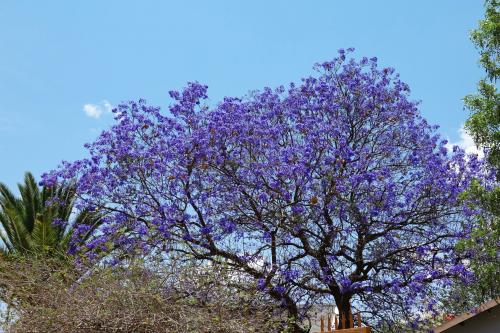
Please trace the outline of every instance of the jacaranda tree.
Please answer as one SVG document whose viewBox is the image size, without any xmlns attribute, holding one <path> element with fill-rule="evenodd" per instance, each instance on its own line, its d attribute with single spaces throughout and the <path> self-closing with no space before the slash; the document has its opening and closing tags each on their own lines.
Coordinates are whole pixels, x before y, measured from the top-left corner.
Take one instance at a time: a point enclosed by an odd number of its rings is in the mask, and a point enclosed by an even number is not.
<svg viewBox="0 0 500 333">
<path fill-rule="evenodd" d="M 469 273 L 460 255 L 454 251 L 455 243 L 467 236 L 474 222 L 475 212 L 459 196 L 474 177 L 479 177 L 481 164 L 474 155 L 467 157 L 457 146 L 450 154 L 434 129 L 419 114 L 416 103 L 409 100 L 409 89 L 390 68 L 378 69 L 376 58 L 356 60 L 346 58 L 346 52 L 341 50 L 337 59 L 315 66 L 320 75 L 303 79 L 301 84 L 254 92 L 244 98 L 227 98 L 212 108 L 205 103 L 207 87 L 193 82 L 181 92 L 170 92 L 174 102 L 166 115 L 142 100 L 121 105 L 115 110 L 116 124 L 87 147 L 91 157 L 75 162 L 64 162 L 60 168 L 43 176 L 45 185 L 76 180 L 80 208 L 98 208 L 110 212 L 93 241 L 75 249 L 93 260 L 97 250 L 103 247 L 121 254 L 146 254 L 176 250 L 200 260 L 228 265 L 246 279 L 253 279 L 260 289 L 287 308 L 294 332 L 301 332 L 301 312 L 313 297 L 334 301 L 343 317 L 351 311 L 369 311 L 373 326 L 380 320 L 391 321 L 392 301 L 401 298 L 403 308 L 422 314 L 431 313 L 433 302 L 424 298 L 428 289 L 457 276 L 467 278 Z"/>
</svg>

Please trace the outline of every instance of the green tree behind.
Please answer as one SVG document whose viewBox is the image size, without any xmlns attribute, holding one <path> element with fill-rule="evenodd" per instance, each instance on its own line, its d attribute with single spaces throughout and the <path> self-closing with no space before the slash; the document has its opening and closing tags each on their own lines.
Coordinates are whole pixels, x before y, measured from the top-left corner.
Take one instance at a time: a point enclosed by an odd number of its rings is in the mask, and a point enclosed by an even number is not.
<svg viewBox="0 0 500 333">
<path fill-rule="evenodd" d="M 488 166 L 496 176 L 497 183 L 487 189 L 477 182 L 474 183 L 465 195 L 474 197 L 480 204 L 484 213 L 479 217 L 478 226 L 473 232 L 470 239 L 460 244 L 458 251 L 473 251 L 474 257 L 470 264 L 475 274 L 475 280 L 470 286 L 459 283 L 445 299 L 445 311 L 457 313 L 468 311 L 487 300 L 500 298 L 500 264 L 498 256 L 498 242 L 500 238 L 500 189 L 497 184 L 500 177 L 500 101 L 496 86 L 500 73 L 499 65 L 500 51 L 500 27 L 499 0 L 485 0 L 485 18 L 479 21 L 478 28 L 471 32 L 471 39 L 481 55 L 479 62 L 486 72 L 486 76 L 478 82 L 478 93 L 469 95 L 464 98 L 465 106 L 471 113 L 466 123 L 466 128 L 473 138 L 477 146 L 487 149 L 487 156 Z"/>
<path fill-rule="evenodd" d="M 479 62 L 486 72 L 486 76 L 479 81 L 477 93 L 466 96 L 464 100 L 466 108 L 470 110 L 471 114 L 466 123 L 466 128 L 473 137 L 477 145 L 490 150 L 488 156 L 489 162 L 498 172 L 500 164 L 500 100 L 496 85 L 498 79 L 500 74 L 499 64 L 500 60 L 500 25 L 499 0 L 485 0 L 485 18 L 479 21 L 479 27 L 471 32 L 471 39 L 481 55 Z"/>
<path fill-rule="evenodd" d="M 79 225 L 86 224 L 92 229 L 98 226 L 101 218 L 98 213 L 93 213 L 86 211 L 74 215 L 75 188 L 74 184 L 39 188 L 32 174 L 26 172 L 23 184 L 18 184 L 20 197 L 16 197 L 5 184 L 0 183 L 0 253 L 12 255 L 49 255 L 64 254 L 68 248 L 74 228 Z"/>
</svg>

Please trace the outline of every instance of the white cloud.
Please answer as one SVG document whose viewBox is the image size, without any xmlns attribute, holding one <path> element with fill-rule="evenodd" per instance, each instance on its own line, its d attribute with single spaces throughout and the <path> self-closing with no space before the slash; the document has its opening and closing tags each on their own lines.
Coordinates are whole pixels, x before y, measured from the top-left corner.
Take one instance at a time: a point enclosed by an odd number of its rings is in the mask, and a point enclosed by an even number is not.
<svg viewBox="0 0 500 333">
<path fill-rule="evenodd" d="M 99 105 L 91 104 L 85 104 L 83 107 L 83 111 L 85 112 L 87 116 L 98 119 L 102 114 L 103 110 L 102 109 Z"/>
<path fill-rule="evenodd" d="M 458 131 L 458 132 L 460 136 L 460 140 L 456 142 L 449 142 L 446 144 L 446 148 L 450 151 L 452 151 L 454 145 L 458 146 L 464 150 L 467 154 L 477 154 L 480 158 L 484 158 L 484 153 L 482 149 L 477 147 L 473 139 L 469 134 L 464 127 L 464 125 L 462 125 Z"/>
<path fill-rule="evenodd" d="M 94 104 L 88 103 L 83 106 L 83 110 L 87 116 L 93 118 L 97 119 L 101 117 L 105 112 L 109 113 L 113 110 L 113 105 L 108 101 L 107 100 L 103 100 L 102 102 L 98 104 Z"/>
<path fill-rule="evenodd" d="M 106 112 L 110 113 L 111 111 L 112 113 L 113 106 L 109 101 L 105 100 L 103 100 L 102 104 Z"/>
</svg>

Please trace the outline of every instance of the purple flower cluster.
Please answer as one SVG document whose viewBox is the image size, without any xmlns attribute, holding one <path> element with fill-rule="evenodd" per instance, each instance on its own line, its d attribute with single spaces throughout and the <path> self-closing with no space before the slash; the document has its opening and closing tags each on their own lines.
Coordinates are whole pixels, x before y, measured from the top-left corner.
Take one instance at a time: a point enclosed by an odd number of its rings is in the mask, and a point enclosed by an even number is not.
<svg viewBox="0 0 500 333">
<path fill-rule="evenodd" d="M 455 242 L 467 236 L 477 212 L 471 212 L 459 196 L 474 178 L 481 178 L 482 162 L 458 148 L 449 153 L 435 130 L 419 115 L 417 103 L 409 100 L 409 89 L 390 68 L 378 69 L 376 58 L 349 59 L 345 50 L 334 60 L 316 65 L 319 76 L 303 78 L 302 83 L 254 92 L 244 98 L 226 98 L 213 108 L 206 106 L 207 86 L 192 82 L 181 92 L 170 92 L 174 102 L 166 116 L 142 100 L 119 105 L 115 111 L 117 123 L 87 147 L 89 158 L 71 163 L 66 162 L 58 169 L 44 175 L 44 184 L 77 180 L 78 205 L 82 208 L 98 208 L 108 211 L 106 223 L 96 233 L 105 238 L 91 248 L 110 243 L 119 251 L 134 248 L 149 251 L 164 243 L 188 243 L 195 258 L 227 261 L 251 277 L 263 289 L 276 291 L 289 305 L 296 301 L 291 284 L 303 291 L 328 295 L 336 300 L 355 299 L 360 296 L 369 303 L 370 295 L 395 290 L 412 296 L 424 292 L 426 287 L 452 276 L 467 276 L 454 249 Z"/>
</svg>

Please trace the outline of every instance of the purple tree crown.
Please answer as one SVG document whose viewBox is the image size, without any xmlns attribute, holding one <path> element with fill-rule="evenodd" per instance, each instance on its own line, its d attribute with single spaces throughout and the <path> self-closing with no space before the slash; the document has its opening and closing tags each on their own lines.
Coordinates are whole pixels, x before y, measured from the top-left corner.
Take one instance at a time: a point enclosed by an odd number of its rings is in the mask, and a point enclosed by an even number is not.
<svg viewBox="0 0 500 333">
<path fill-rule="evenodd" d="M 93 256 L 93 250 L 104 244 L 119 254 L 150 253 L 174 249 L 186 252 L 198 259 L 225 263 L 257 283 L 259 288 L 282 302 L 292 314 L 298 312 L 297 302 L 320 296 L 334 299 L 342 314 L 354 304 L 359 308 L 378 311 L 372 315 L 387 318 L 383 311 L 390 308 L 387 299 L 404 299 L 402 307 L 413 308 L 429 287 L 456 276 L 469 279 L 469 273 L 454 248 L 456 242 L 469 234 L 476 213 L 460 196 L 474 178 L 482 178 L 482 162 L 457 147 L 450 154 L 436 132 L 418 113 L 418 103 L 409 100 L 409 89 L 390 68 L 378 69 L 376 58 L 348 59 L 342 49 L 335 60 L 316 65 L 317 76 L 303 79 L 301 83 L 275 89 L 266 88 L 243 98 L 227 98 L 211 109 L 206 104 L 207 86 L 192 82 L 181 92 L 170 92 L 174 101 L 167 116 L 142 100 L 119 105 L 115 111 L 117 123 L 88 146 L 89 158 L 70 163 L 64 162 L 60 168 L 44 175 L 43 182 L 49 184 L 77 179 L 80 208 L 100 208 L 108 212 L 104 226 L 95 233 L 95 240 L 75 251 Z"/>
</svg>

